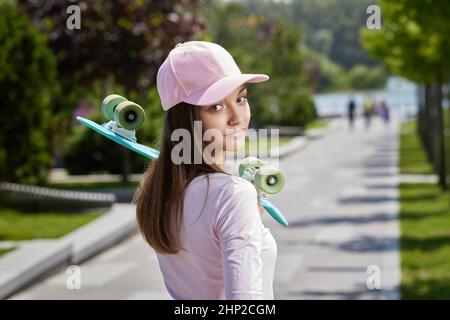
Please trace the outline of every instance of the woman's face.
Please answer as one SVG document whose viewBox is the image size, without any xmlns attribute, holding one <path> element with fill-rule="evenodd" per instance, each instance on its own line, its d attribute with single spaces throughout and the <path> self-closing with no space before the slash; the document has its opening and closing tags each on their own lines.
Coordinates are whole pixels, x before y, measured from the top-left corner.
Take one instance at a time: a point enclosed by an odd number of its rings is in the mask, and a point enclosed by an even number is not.
<svg viewBox="0 0 450 320">
<path fill-rule="evenodd" d="M 215 143 L 217 148 L 226 151 L 237 151 L 241 149 L 245 146 L 245 139 L 251 115 L 249 105 L 247 99 L 247 90 L 245 84 L 236 90 L 224 100 L 214 105 L 200 107 L 199 115 L 202 122 L 202 126 L 203 132 L 209 129 L 216 129 L 218 134 L 213 136 L 218 140 Z"/>
</svg>

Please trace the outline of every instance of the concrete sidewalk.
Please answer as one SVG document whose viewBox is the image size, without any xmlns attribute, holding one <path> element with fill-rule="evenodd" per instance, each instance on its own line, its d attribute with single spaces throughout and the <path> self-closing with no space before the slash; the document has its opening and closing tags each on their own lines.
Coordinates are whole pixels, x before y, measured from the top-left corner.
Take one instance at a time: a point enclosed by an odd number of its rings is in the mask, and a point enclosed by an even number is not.
<svg viewBox="0 0 450 320">
<path fill-rule="evenodd" d="M 283 228 L 267 215 L 263 218 L 265 225 L 271 229 L 278 246 L 278 258 L 274 285 L 275 299 L 397 299 L 400 274 L 398 247 L 399 234 L 398 223 L 397 125 L 393 122 L 389 128 L 374 119 L 373 127 L 368 130 L 364 129 L 361 122 L 357 122 L 355 130 L 349 131 L 344 120 L 335 121 L 332 132 L 310 143 L 300 152 L 288 154 L 281 162 L 281 167 L 287 178 L 285 190 L 271 199 L 283 212 L 290 223 L 290 228 Z M 137 234 L 112 248 L 79 265 L 81 273 L 81 289 L 69 290 L 66 285 L 69 275 L 64 268 L 33 286 L 9 298 L 12 299 L 169 299 L 153 250 Z M 370 290 L 365 283 L 370 275 L 366 272 L 369 266 L 374 266 L 381 271 L 381 289 Z"/>
</svg>

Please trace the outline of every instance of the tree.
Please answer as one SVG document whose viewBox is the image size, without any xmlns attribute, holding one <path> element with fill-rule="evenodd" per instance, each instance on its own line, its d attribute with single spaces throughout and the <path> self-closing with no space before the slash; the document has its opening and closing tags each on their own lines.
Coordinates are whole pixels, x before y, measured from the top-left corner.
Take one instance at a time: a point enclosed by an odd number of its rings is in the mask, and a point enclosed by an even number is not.
<svg viewBox="0 0 450 320">
<path fill-rule="evenodd" d="M 442 0 L 433 1 L 431 6 L 429 1 L 422 0 L 416 1 L 409 1 L 405 0 L 393 1 L 381 0 L 381 8 L 384 21 L 382 30 L 375 30 L 361 29 L 361 38 L 363 45 L 373 57 L 381 59 L 388 68 L 394 73 L 419 83 L 442 83 L 449 80 L 450 74 L 450 63 L 448 59 L 450 52 L 450 41 L 448 37 L 450 30 L 450 8 L 448 1 Z"/>
<path fill-rule="evenodd" d="M 442 95 L 441 85 L 450 81 L 450 63 L 448 58 L 450 54 L 450 42 L 448 38 L 450 31 L 450 7 L 446 0 L 437 0 L 432 2 L 424 0 L 411 1 L 405 0 L 391 1 L 381 0 L 381 6 L 384 19 L 383 30 L 361 30 L 361 38 L 364 46 L 373 56 L 382 59 L 385 64 L 392 72 L 419 83 L 425 84 L 426 94 L 426 102 L 424 107 L 419 109 L 419 131 L 435 169 L 439 176 L 441 186 L 446 188 L 445 157 L 445 150 L 443 132 Z"/>
<path fill-rule="evenodd" d="M 350 69 L 357 64 L 362 64 L 370 66 L 379 64 L 379 62 L 372 59 L 362 47 L 359 40 L 357 30 L 364 24 L 367 17 L 366 9 L 369 5 L 378 3 L 378 0 L 295 0 L 289 1 L 247 0 L 243 2 L 249 11 L 259 15 L 263 15 L 270 20 L 274 20 L 281 17 L 285 21 L 289 22 L 295 25 L 297 29 L 302 30 L 304 44 L 309 47 L 314 51 L 324 54 L 335 63 L 346 69 Z"/>
<path fill-rule="evenodd" d="M 66 22 L 69 16 L 67 12 L 68 2 L 57 0 L 39 0 L 33 1 L 19 0 L 24 10 L 32 19 L 33 23 L 50 35 L 48 46 L 55 52 L 58 59 L 58 70 L 62 79 L 69 88 L 75 85 L 90 86 L 96 79 L 105 79 L 113 73 L 116 82 L 127 91 L 136 90 L 142 93 L 155 83 L 157 68 L 164 60 L 170 50 L 179 42 L 186 41 L 194 34 L 204 29 L 204 22 L 195 15 L 196 11 L 204 4 L 205 0 L 194 0 L 190 1 L 180 0 L 159 1 L 155 0 L 127 1 L 86 0 L 79 3 L 81 18 L 81 29 L 67 29 Z"/>
<path fill-rule="evenodd" d="M 0 179 L 8 181 L 34 184 L 44 183 L 51 161 L 48 128 L 49 124 L 52 120 L 51 108 L 52 98 L 57 91 L 56 74 L 56 61 L 51 51 L 46 46 L 46 37 L 35 29 L 30 27 L 29 19 L 22 15 L 16 6 L 10 2 L 0 1 L 0 126 L 1 130 L 0 139 Z"/>
<path fill-rule="evenodd" d="M 353 88 L 360 89 L 379 88 L 383 87 L 385 83 L 387 78 L 387 74 L 383 66 L 379 66 L 370 68 L 364 65 L 357 64 L 351 69 L 349 73 L 349 79 L 350 83 Z"/>
</svg>

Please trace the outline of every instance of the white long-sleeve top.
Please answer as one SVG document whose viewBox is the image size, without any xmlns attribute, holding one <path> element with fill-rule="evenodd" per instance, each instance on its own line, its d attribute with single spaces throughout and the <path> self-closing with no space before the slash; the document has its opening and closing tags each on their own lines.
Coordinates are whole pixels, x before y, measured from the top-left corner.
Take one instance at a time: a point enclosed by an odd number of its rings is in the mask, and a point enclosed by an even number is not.
<svg viewBox="0 0 450 320">
<path fill-rule="evenodd" d="M 273 281 L 277 252 L 276 243 L 269 229 L 264 227 L 257 205 L 257 192 L 253 185 L 242 178 L 221 173 L 209 174 L 209 190 L 207 195 L 207 176 L 200 176 L 191 181 L 186 190 L 183 206 L 182 226 L 180 231 L 181 242 L 187 252 L 182 250 L 175 254 L 157 254 L 160 267 L 168 293 L 175 299 L 273 299 Z"/>
</svg>

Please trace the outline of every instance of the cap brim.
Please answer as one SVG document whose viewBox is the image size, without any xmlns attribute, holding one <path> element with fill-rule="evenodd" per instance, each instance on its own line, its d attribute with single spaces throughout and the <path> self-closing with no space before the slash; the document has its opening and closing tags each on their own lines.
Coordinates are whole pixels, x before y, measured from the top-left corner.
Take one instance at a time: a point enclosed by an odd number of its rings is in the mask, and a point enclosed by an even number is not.
<svg viewBox="0 0 450 320">
<path fill-rule="evenodd" d="M 193 105 L 202 106 L 208 106 L 221 101 L 225 99 L 244 83 L 258 83 L 263 82 L 269 80 L 269 76 L 262 74 L 238 74 L 234 75 L 227 76 L 217 81 L 205 89 L 199 91 L 184 99 L 183 101 Z"/>
</svg>

